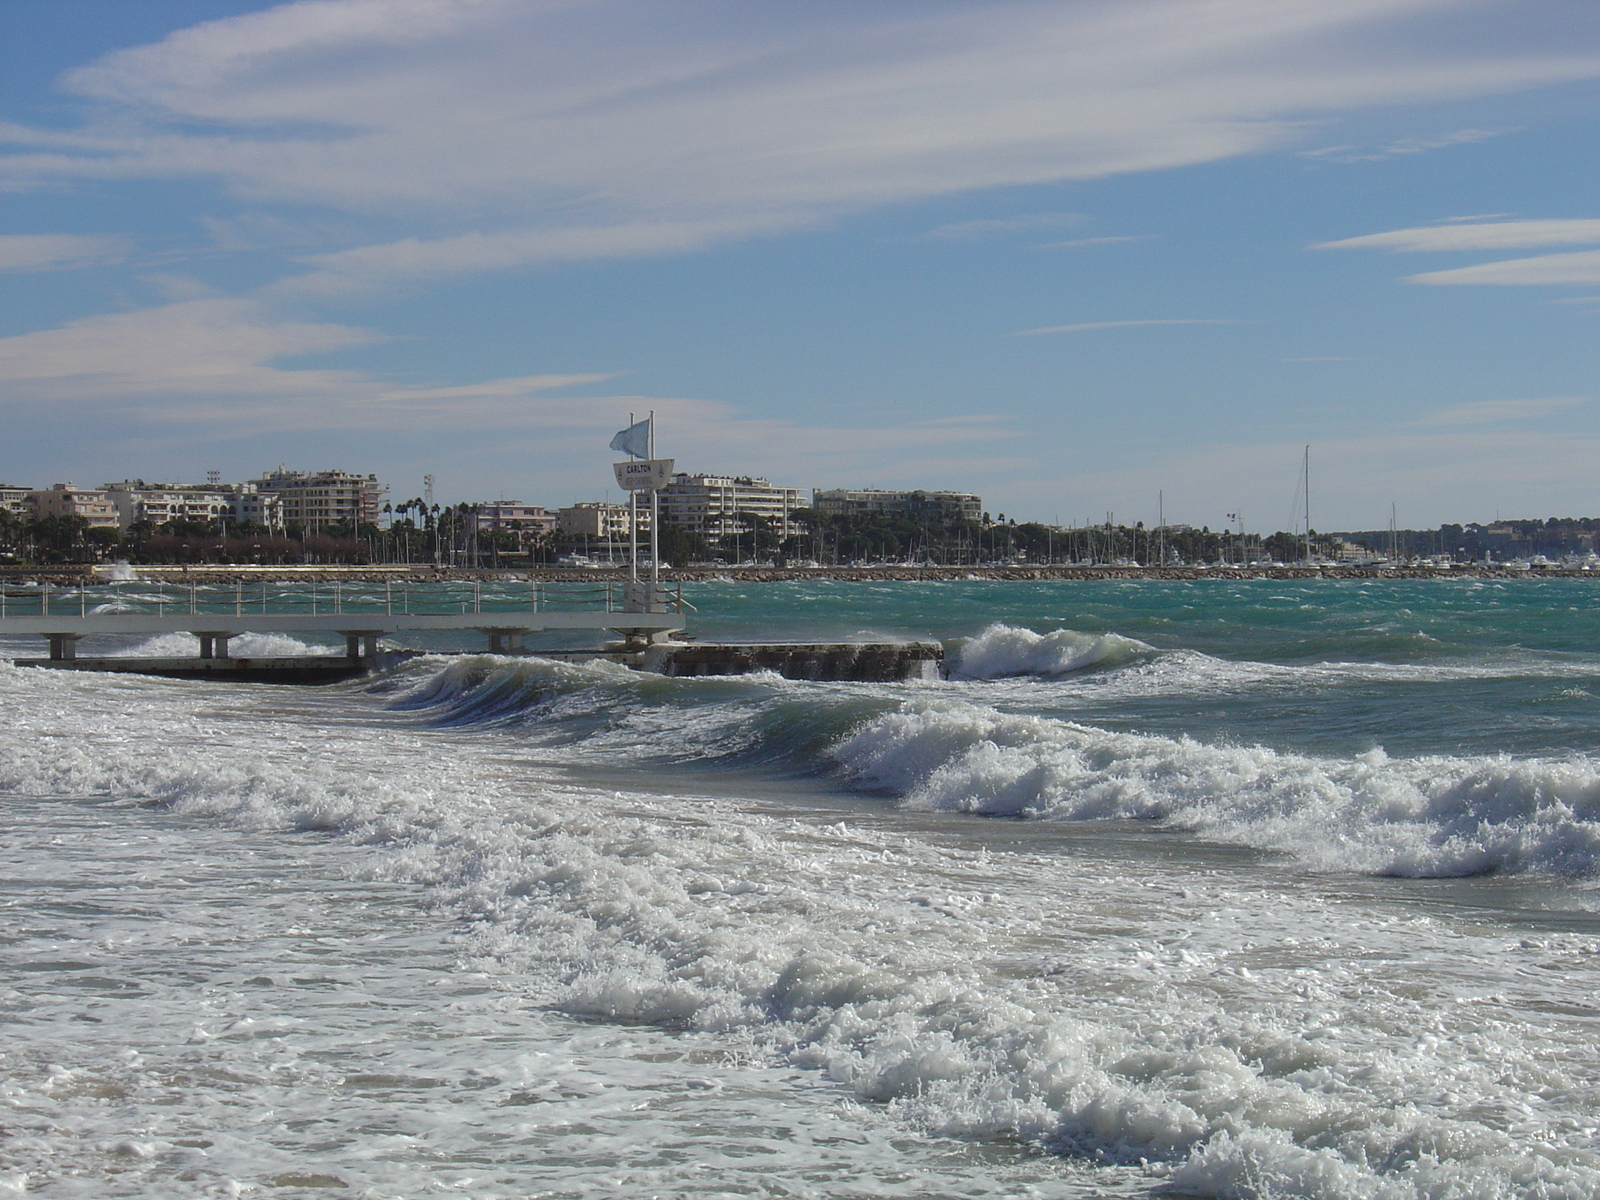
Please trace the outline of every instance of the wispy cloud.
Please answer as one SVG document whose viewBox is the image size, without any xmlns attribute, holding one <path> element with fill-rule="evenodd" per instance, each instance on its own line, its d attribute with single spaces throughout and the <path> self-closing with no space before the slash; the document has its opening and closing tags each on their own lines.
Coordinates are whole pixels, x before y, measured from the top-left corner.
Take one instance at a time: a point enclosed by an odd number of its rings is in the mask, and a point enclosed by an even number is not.
<svg viewBox="0 0 1600 1200">
<path fill-rule="evenodd" d="M 1426 153 L 1453 146 L 1481 142 L 1502 135 L 1508 130 L 1463 129 L 1444 135 L 1432 137 L 1412 137 L 1395 140 L 1382 146 L 1369 148 L 1356 145 L 1340 145 L 1299 152 L 1302 158 L 1348 164 L 1363 162 L 1371 162 Z"/>
<path fill-rule="evenodd" d="M 412 238 L 301 258 L 317 270 L 278 281 L 270 290 L 279 293 L 337 294 L 393 284 L 553 263 L 682 253 L 702 249 L 714 243 L 797 226 L 793 217 L 754 217 L 682 222 L 638 222 L 606 227 L 551 228 L 490 233 L 475 232 L 443 239 Z"/>
<path fill-rule="evenodd" d="M 1512 221 L 1459 221 L 1448 224 L 1406 228 L 1317 244 L 1316 249 L 1344 249 L 1375 248 L 1401 252 L 1497 250 L 1562 245 L 1600 244 L 1600 219 L 1540 219 Z"/>
<path fill-rule="evenodd" d="M 1057 242 L 1041 243 L 1038 248 L 1044 249 L 1059 248 L 1081 248 L 1132 243 L 1153 239 L 1157 235 L 1122 235 L 1085 238 Z"/>
<path fill-rule="evenodd" d="M 929 231 L 928 237 L 938 239 L 957 239 L 989 237 L 1083 224 L 1090 218 L 1082 214 L 1065 212 L 1040 212 L 1007 218 L 979 219 L 939 226 Z"/>
<path fill-rule="evenodd" d="M 1070 333 L 1151 326 L 1239 325 L 1247 322 L 1235 319 L 1145 319 L 1133 320 L 1090 322 L 1034 328 L 1015 332 L 1012 336 L 1028 336 L 1063 333 Z"/>
<path fill-rule="evenodd" d="M 32 235 L 0 235 L 0 271 L 27 271 L 83 267 L 121 261 L 128 248 L 128 238 L 108 235 L 36 234 Z"/>
<path fill-rule="evenodd" d="M 64 88 L 95 103 L 81 129 L 0 128 L 16 152 L 0 159 L 0 186 L 30 187 L 86 178 L 213 179 L 250 205 L 320 205 L 362 217 L 424 214 L 436 243 L 488 227 L 536 229 L 584 254 L 652 254 L 696 224 L 726 232 L 681 247 L 802 227 L 850 212 L 987 188 L 1089 179 L 1210 162 L 1288 144 L 1302 136 L 1307 115 L 1470 96 L 1600 75 L 1600 54 L 1584 44 L 1501 47 L 1486 39 L 1470 54 L 1427 34 L 1453 7 L 1410 0 L 1150 0 L 1145 4 L 755 5 L 722 0 L 645 11 L 619 3 L 531 4 L 514 0 L 316 0 L 205 22 L 147 46 L 117 51 L 64 77 Z M 1383 152 L 1402 155 L 1489 135 L 1466 129 L 1443 138 L 1396 141 Z M 1028 216 L 950 228 L 939 236 L 978 236 L 1027 227 Z M 264 233 L 218 225 L 214 235 L 232 246 Z M 663 238 L 617 236 L 642 224 L 665 227 Z M 347 262 L 323 268 L 331 275 L 358 276 Z M 461 270 L 493 267 L 462 253 Z"/>
<path fill-rule="evenodd" d="M 1491 285 L 1514 286 L 1587 285 L 1600 284 L 1600 250 L 1547 255 L 1485 263 L 1467 267 L 1418 274 L 1405 277 L 1410 282 L 1431 285 Z"/>
<path fill-rule="evenodd" d="M 1512 422 L 1533 419 L 1592 403 L 1593 397 L 1568 397 L 1508 399 L 1475 402 L 1436 411 L 1414 422 L 1418 426 L 1462 426 Z"/>
</svg>

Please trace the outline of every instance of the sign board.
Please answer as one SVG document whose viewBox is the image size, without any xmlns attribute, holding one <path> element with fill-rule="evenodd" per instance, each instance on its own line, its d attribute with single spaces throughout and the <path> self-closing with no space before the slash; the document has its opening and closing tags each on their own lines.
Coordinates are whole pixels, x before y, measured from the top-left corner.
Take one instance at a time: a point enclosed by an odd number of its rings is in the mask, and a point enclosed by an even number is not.
<svg viewBox="0 0 1600 1200">
<path fill-rule="evenodd" d="M 666 487 L 671 481 L 675 459 L 657 459 L 653 460 L 638 460 L 614 464 L 615 476 L 620 487 L 627 490 L 656 490 Z"/>
</svg>

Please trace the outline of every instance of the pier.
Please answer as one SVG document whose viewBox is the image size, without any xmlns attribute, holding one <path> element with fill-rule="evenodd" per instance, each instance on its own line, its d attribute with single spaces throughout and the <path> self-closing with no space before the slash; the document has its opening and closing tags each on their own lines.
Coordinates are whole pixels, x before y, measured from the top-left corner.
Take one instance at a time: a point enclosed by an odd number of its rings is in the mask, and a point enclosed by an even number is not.
<svg viewBox="0 0 1600 1200">
<path fill-rule="evenodd" d="M 706 643 L 685 639 L 686 612 L 693 611 L 678 589 L 627 581 L 569 583 L 457 581 L 443 584 L 319 581 L 205 585 L 129 580 L 71 588 L 44 585 L 0 587 L 0 636 L 43 638 L 48 657 L 16 659 L 18 665 L 60 670 L 123 673 L 232 682 L 326 683 L 387 669 L 426 652 L 389 641 L 403 634 L 479 634 L 484 652 L 497 655 L 538 654 L 569 661 L 601 659 L 672 677 L 766 673 L 812 681 L 900 682 L 939 677 L 943 648 L 936 642 L 814 643 L 808 642 Z M 97 640 L 176 633 L 194 636 L 198 652 L 186 655 L 84 653 Z M 343 641 L 343 653 L 235 654 L 234 640 L 248 635 L 279 634 Z M 602 646 L 531 649 L 526 640 L 534 633 L 604 634 L 610 639 Z"/>
<path fill-rule="evenodd" d="M 391 665 L 415 653 L 384 647 L 379 640 L 405 633 L 477 632 L 492 654 L 521 654 L 528 634 L 547 631 L 608 633 L 622 639 L 618 649 L 636 653 L 683 630 L 685 605 L 679 592 L 610 583 L 563 587 L 531 583 L 523 590 L 485 589 L 478 583 L 453 588 L 263 583 L 253 587 L 200 587 L 131 581 L 65 592 L 49 587 L 0 590 L 0 635 L 35 635 L 48 642 L 48 658 L 18 660 L 19 665 L 218 679 L 284 682 L 327 682 Z M 197 638 L 198 654 L 192 657 L 92 656 L 79 653 L 85 639 L 115 635 L 159 635 L 184 632 Z M 229 643 L 245 634 L 276 634 L 344 638 L 344 654 L 233 657 Z"/>
</svg>

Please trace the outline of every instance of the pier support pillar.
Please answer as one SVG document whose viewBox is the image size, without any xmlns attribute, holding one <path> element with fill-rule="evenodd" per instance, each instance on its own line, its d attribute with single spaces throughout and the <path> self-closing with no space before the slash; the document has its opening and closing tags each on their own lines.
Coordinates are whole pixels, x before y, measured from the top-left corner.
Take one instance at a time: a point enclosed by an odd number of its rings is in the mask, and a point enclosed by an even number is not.
<svg viewBox="0 0 1600 1200">
<path fill-rule="evenodd" d="M 361 631 L 342 631 L 346 641 L 346 657 L 352 660 L 375 660 L 378 652 L 378 639 L 381 635 L 379 631 Z"/>
<path fill-rule="evenodd" d="M 494 655 L 512 655 L 521 654 L 523 650 L 523 631 L 518 629 L 482 629 L 488 640 L 488 652 Z"/>
<path fill-rule="evenodd" d="M 72 633 L 50 633 L 45 635 L 49 642 L 49 660 L 54 661 L 71 661 L 76 659 L 76 643 L 84 635 Z"/>
<path fill-rule="evenodd" d="M 200 644 L 200 658 L 205 659 L 229 659 L 229 654 L 228 644 L 232 634 L 228 633 L 204 632 L 195 632 Z"/>
</svg>

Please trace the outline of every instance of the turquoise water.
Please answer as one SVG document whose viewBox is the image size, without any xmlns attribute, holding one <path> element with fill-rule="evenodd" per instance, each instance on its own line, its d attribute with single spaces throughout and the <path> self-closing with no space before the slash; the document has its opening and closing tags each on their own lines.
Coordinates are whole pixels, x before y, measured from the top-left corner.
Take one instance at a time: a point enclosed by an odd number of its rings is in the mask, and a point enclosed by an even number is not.
<svg viewBox="0 0 1600 1200">
<path fill-rule="evenodd" d="M 1600 734 L 1600 607 L 1591 581 L 1216 581 L 1190 582 L 849 584 L 699 585 L 685 591 L 703 613 L 692 628 L 707 639 L 909 637 L 945 640 L 957 679 L 976 656 L 968 642 L 996 624 L 1058 636 L 1057 653 L 984 662 L 975 673 L 1027 676 L 1038 686 L 994 691 L 995 703 L 1127 730 L 1246 742 L 1332 754 L 1356 754 L 1380 746 L 1394 754 L 1587 754 Z M 1072 636 L 1122 638 L 1138 644 L 1089 646 Z"/>
<path fill-rule="evenodd" d="M 312 690 L 0 669 L 0 790 L 10 930 L 0 941 L 0 1091 L 12 1140 L 0 1136 L 0 1190 L 39 1195 L 308 1194 L 543 1196 L 1186 1196 L 1328 1200 L 1588 1200 L 1600 1191 L 1600 767 L 1600 635 L 1585 580 L 996 584 L 693 584 L 691 632 L 707 640 L 935 638 L 945 643 L 948 679 L 892 685 L 648 676 L 613 665 L 477 655 L 418 658 L 393 675 Z M 125 653 L 182 653 L 177 634 L 122 648 Z"/>
</svg>

